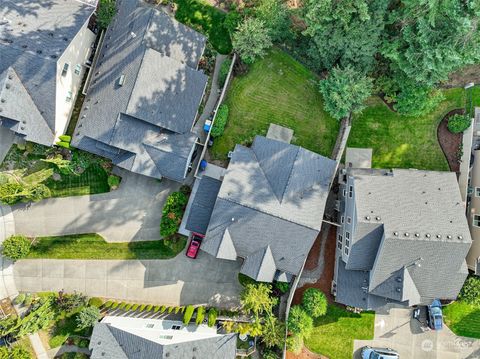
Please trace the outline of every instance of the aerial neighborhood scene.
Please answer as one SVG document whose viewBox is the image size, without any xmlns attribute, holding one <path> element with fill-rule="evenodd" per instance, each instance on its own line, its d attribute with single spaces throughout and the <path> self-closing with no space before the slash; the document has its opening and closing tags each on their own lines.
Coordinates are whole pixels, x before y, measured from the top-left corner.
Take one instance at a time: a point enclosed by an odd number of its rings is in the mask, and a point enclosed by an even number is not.
<svg viewBox="0 0 480 359">
<path fill-rule="evenodd" d="M 471 0 L 0 0 L 0 359 L 58 358 L 129 359 L 233 359 L 237 358 L 336 359 L 480 359 L 480 2 Z"/>
</svg>

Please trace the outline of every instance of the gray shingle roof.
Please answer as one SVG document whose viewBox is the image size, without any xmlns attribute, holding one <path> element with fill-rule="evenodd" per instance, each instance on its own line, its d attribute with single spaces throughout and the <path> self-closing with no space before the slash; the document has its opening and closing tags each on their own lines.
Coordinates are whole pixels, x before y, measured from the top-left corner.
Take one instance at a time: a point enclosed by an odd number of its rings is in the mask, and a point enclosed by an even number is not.
<svg viewBox="0 0 480 359">
<path fill-rule="evenodd" d="M 142 5 L 141 0 L 119 1 L 117 15 L 107 30 L 89 90 L 72 141 L 73 145 L 94 153 L 103 146 L 104 154 L 122 167 L 141 174 L 159 178 L 163 176 L 179 181 L 183 180 L 188 164 L 188 156 L 192 151 L 197 137 L 190 131 L 208 78 L 196 68 L 205 44 L 205 37 L 178 23 L 163 12 Z M 118 159 L 118 154 L 124 151 L 130 152 Z M 124 81 L 122 86 L 118 81 L 123 75 Z M 104 151 L 113 147 L 113 151 Z"/>
<path fill-rule="evenodd" d="M 347 175 L 353 178 L 357 219 L 357 227 L 346 268 L 343 272 L 339 270 L 345 278 L 359 274 L 347 269 L 366 269 L 368 274 L 368 290 L 370 294 L 413 305 L 428 302 L 435 298 L 448 299 L 455 299 L 467 275 L 465 260 L 471 241 L 455 174 L 450 172 L 439 172 L 412 170 L 354 170 L 348 170 Z M 341 288 L 341 283 L 348 283 L 345 279 L 339 280 L 338 291 L 348 292 L 349 288 Z"/>
<path fill-rule="evenodd" d="M 206 233 L 207 229 L 218 193 L 221 185 L 221 181 L 204 175 L 200 180 L 197 191 L 193 200 L 186 224 L 186 229 L 190 231 L 202 234 Z"/>
<path fill-rule="evenodd" d="M 49 145 L 53 143 L 55 127 L 56 81 L 57 61 L 80 29 L 88 20 L 95 10 L 95 2 L 89 4 L 85 1 L 63 0 L 40 1 L 34 0 L 25 0 L 20 3 L 13 1 L 2 1 L 0 8 L 0 74 L 13 70 L 16 76 L 13 87 L 9 89 L 0 89 L 0 97 L 6 100 L 0 107 L 6 107 L 14 95 L 16 111 L 11 108 L 7 111 L 9 116 L 19 116 L 9 119 L 21 122 L 28 121 L 21 126 L 26 128 L 18 134 L 26 136 L 27 140 Z M 26 109 L 32 114 L 26 118 Z"/>
<path fill-rule="evenodd" d="M 240 272 L 258 281 L 263 282 L 271 282 L 274 280 L 276 272 L 276 267 L 272 252 L 269 245 L 268 246 L 248 256 L 243 263 L 242 267 Z"/>
<path fill-rule="evenodd" d="M 167 345 L 163 345 L 104 323 L 100 322 L 95 325 L 90 342 L 91 356 L 92 359 L 149 359 L 156 358 L 160 359 L 165 358 L 191 358 L 234 359 L 236 352 L 236 334 L 227 334 L 205 339 L 200 339 Z"/>
<path fill-rule="evenodd" d="M 257 136 L 250 149 L 237 144 L 222 183 L 202 248 L 207 252 L 219 258 L 234 259 L 238 256 L 245 259 L 245 266 L 242 271 L 267 277 L 275 270 L 297 275 L 320 229 L 326 200 L 335 168 L 335 162 L 300 147 Z M 273 260 L 264 261 L 264 251 L 268 247 L 272 254 Z"/>
</svg>

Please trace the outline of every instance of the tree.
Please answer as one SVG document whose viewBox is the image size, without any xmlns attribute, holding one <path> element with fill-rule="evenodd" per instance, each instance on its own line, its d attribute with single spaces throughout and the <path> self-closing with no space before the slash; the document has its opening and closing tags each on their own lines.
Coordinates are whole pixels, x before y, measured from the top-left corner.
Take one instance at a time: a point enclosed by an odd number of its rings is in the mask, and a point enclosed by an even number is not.
<svg viewBox="0 0 480 359">
<path fill-rule="evenodd" d="M 460 300 L 470 304 L 475 305 L 480 307 L 480 277 L 473 276 L 469 276 L 465 282 L 462 288 L 458 297 Z"/>
<path fill-rule="evenodd" d="M 22 235 L 13 235 L 3 241 L 3 255 L 13 260 L 18 260 L 26 257 L 29 252 L 31 247 L 31 243 L 29 239 Z"/>
<path fill-rule="evenodd" d="M 412 116 L 419 116 L 431 112 L 444 98 L 442 92 L 427 86 L 418 86 L 405 82 L 400 85 L 399 92 L 395 95 L 392 96 L 396 101 L 393 108 L 401 114 Z"/>
<path fill-rule="evenodd" d="M 287 326 L 290 333 L 298 335 L 302 337 L 308 337 L 313 329 L 313 320 L 303 308 L 298 305 L 296 305 L 291 308 L 288 318 L 288 322 Z"/>
<path fill-rule="evenodd" d="M 53 174 L 53 169 L 43 169 L 41 170 L 25 176 L 25 171 L 21 170 L 11 171 L 2 173 L 0 177 L 0 201 L 6 204 L 11 205 L 21 201 L 37 201 L 50 196 L 51 194 L 50 190 L 42 183 Z"/>
<path fill-rule="evenodd" d="M 295 354 L 299 354 L 301 352 L 303 345 L 303 337 L 299 335 L 291 335 L 287 337 L 286 341 L 286 345 L 287 349 Z"/>
<path fill-rule="evenodd" d="M 308 288 L 303 295 L 302 301 L 302 305 L 305 310 L 308 314 L 314 318 L 317 318 L 326 314 L 327 310 L 327 298 L 323 292 L 315 288 Z"/>
<path fill-rule="evenodd" d="M 74 312 L 87 304 L 87 297 L 81 293 L 65 294 L 63 292 L 59 292 L 58 298 L 56 300 L 57 307 L 62 311 L 64 311 L 68 314 Z"/>
<path fill-rule="evenodd" d="M 364 107 L 364 102 L 372 92 L 372 80 L 353 69 L 355 68 L 349 66 L 343 69 L 336 67 L 331 71 L 327 79 L 320 81 L 319 88 L 324 98 L 326 111 L 330 113 L 335 119 L 341 119 L 349 115 L 350 112 L 360 112 Z"/>
<path fill-rule="evenodd" d="M 261 0 L 255 10 L 255 17 L 263 21 L 265 26 L 272 41 L 280 41 L 286 38 L 289 34 L 290 20 L 287 6 L 285 2 L 281 0 Z"/>
<path fill-rule="evenodd" d="M 84 308 L 78 313 L 78 314 L 76 318 L 77 328 L 80 330 L 91 327 L 93 327 L 100 317 L 101 316 L 100 311 L 100 309 L 94 306 L 89 306 Z"/>
<path fill-rule="evenodd" d="M 240 24 L 233 36 L 232 43 L 234 48 L 245 63 L 252 64 L 257 58 L 261 58 L 266 54 L 266 50 L 272 46 L 272 42 L 268 32 L 263 21 L 255 18 L 248 18 Z"/>
<path fill-rule="evenodd" d="M 257 284 L 247 284 L 243 290 L 241 296 L 241 303 L 244 310 L 248 313 L 252 312 L 256 317 L 263 312 L 270 313 L 272 312 L 273 307 L 277 302 L 277 298 L 271 297 L 271 286 L 267 284 L 263 283 Z"/>
<path fill-rule="evenodd" d="M 179 192 L 174 192 L 169 195 L 163 209 L 160 227 L 160 234 L 164 237 L 175 234 L 178 230 L 181 222 L 186 205 L 188 201 L 188 197 L 184 192 L 178 191 Z"/>
<path fill-rule="evenodd" d="M 188 325 L 192 317 L 195 310 L 195 309 L 192 305 L 188 305 L 186 308 L 183 319 L 183 323 L 186 325 Z"/>
<path fill-rule="evenodd" d="M 202 324 L 204 319 L 205 319 L 205 314 L 206 312 L 205 307 L 201 306 L 197 309 L 196 321 L 196 325 L 198 325 Z"/>
<path fill-rule="evenodd" d="M 352 66 L 358 71 L 365 73 L 371 69 L 374 62 L 374 57 L 381 46 L 381 34 L 384 29 L 388 0 L 309 0 L 305 6 L 305 21 L 307 28 L 303 34 L 312 40 L 308 52 L 319 70 L 329 69 L 338 64 L 343 67 Z"/>
<path fill-rule="evenodd" d="M 97 20 L 99 25 L 101 29 L 106 29 L 114 17 L 116 13 L 116 11 L 115 0 L 100 0 L 99 2 L 97 16 Z"/>
<path fill-rule="evenodd" d="M 208 310 L 208 325 L 209 327 L 213 327 L 216 323 L 217 316 L 217 312 L 215 308 L 214 309 L 213 307 Z"/>
<path fill-rule="evenodd" d="M 280 348 L 283 344 L 285 336 L 285 328 L 284 324 L 279 321 L 274 315 L 269 314 L 265 318 L 263 324 L 263 334 L 261 339 L 265 346 L 269 348 L 276 346 Z"/>
</svg>

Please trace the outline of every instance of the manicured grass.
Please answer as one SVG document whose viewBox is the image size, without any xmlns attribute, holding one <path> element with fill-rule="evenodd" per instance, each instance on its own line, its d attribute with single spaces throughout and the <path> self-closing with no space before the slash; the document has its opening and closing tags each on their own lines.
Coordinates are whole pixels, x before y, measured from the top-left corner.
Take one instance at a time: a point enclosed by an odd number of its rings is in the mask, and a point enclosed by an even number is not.
<svg viewBox="0 0 480 359">
<path fill-rule="evenodd" d="M 323 100 L 317 88 L 318 79 L 314 74 L 286 53 L 278 49 L 273 49 L 265 58 L 257 61 L 253 64 L 247 74 L 234 79 L 229 90 L 226 102 L 229 107 L 229 115 L 224 135 L 216 139 L 210 153 L 217 159 L 226 159 L 228 151 L 233 150 L 235 144 L 250 144 L 255 135 L 266 135 L 270 122 L 294 129 L 294 137 L 292 143 L 302 146 L 310 150 L 326 156 L 330 156 L 339 130 L 339 122 L 327 114 L 323 108 Z"/>
<path fill-rule="evenodd" d="M 175 19 L 205 34 L 214 48 L 221 54 L 229 54 L 232 50 L 232 45 L 229 33 L 225 27 L 224 24 L 226 13 L 200 0 L 174 0 L 178 7 L 175 15 Z"/>
<path fill-rule="evenodd" d="M 108 182 L 108 175 L 104 169 L 98 164 L 93 164 L 86 169 L 81 175 L 69 175 L 67 176 L 62 174 L 62 181 L 54 181 L 51 176 L 45 183 L 50 189 L 53 197 L 59 197 L 83 195 L 102 193 L 109 192 L 110 188 Z"/>
<path fill-rule="evenodd" d="M 139 241 L 127 243 L 108 243 L 99 234 L 83 234 L 77 235 L 50 237 L 40 237 L 36 239 L 27 258 L 76 259 L 166 259 L 174 257 L 183 250 L 186 244 L 186 240 L 184 236 L 179 236 L 175 239 L 169 240 L 145 241 Z"/>
<path fill-rule="evenodd" d="M 461 301 L 457 301 L 444 307 L 443 311 L 445 322 L 450 329 L 456 334 L 462 336 L 476 338 L 480 339 L 480 307 L 469 304 Z"/>
<path fill-rule="evenodd" d="M 373 339 L 374 331 L 374 318 L 375 316 L 373 312 L 364 312 L 360 314 L 349 312 L 335 305 L 329 305 L 328 310 L 326 315 L 314 321 L 314 329 L 310 337 L 305 340 L 305 344 L 309 350 L 336 359 L 348 359 L 352 358 L 353 348 L 353 339 L 366 340 Z"/>
<path fill-rule="evenodd" d="M 437 128 L 444 115 L 454 109 L 465 107 L 465 92 L 462 88 L 444 90 L 445 98 L 434 111 L 427 115 L 416 117 L 402 116 L 390 110 L 379 97 L 369 99 L 367 108 L 359 115 L 354 118 L 352 127 L 347 146 L 354 147 L 364 147 L 373 149 L 372 166 L 376 168 L 413 168 L 429 170 L 449 170 L 447 161 L 438 142 L 437 133 Z M 475 88 L 474 101 L 478 106 L 480 103 L 480 88 Z"/>
</svg>

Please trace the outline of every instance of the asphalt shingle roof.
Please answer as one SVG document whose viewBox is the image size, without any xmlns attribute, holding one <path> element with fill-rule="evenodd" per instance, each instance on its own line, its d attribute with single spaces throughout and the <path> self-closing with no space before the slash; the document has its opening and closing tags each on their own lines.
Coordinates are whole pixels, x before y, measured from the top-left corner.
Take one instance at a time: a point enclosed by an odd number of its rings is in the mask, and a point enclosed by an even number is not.
<svg viewBox="0 0 480 359">
<path fill-rule="evenodd" d="M 55 128 L 56 80 L 58 58 L 62 55 L 72 39 L 95 11 L 96 1 L 58 0 L 42 1 L 34 0 L 26 0 L 19 2 L 2 0 L 0 4 L 0 74 L 10 73 L 12 69 L 16 75 L 12 89 L 0 88 L 0 95 L 5 101 L 0 107 L 8 106 L 7 102 L 14 96 L 16 110 L 8 109 L 8 116 L 19 116 L 9 119 L 21 122 L 28 121 L 20 127 L 25 127 L 24 131 L 18 131 L 29 140 L 48 145 L 53 143 Z M 24 109 L 31 111 L 32 116 L 26 118 Z M 0 112 L 0 116 L 8 117 L 6 113 Z"/>
<path fill-rule="evenodd" d="M 90 87 L 72 141 L 73 145 L 110 158 L 119 166 L 138 173 L 156 178 L 165 177 L 182 182 L 188 164 L 188 155 L 192 152 L 197 137 L 190 131 L 207 82 L 207 76 L 195 69 L 205 46 L 205 37 L 181 24 L 162 12 L 143 5 L 140 0 L 118 1 L 118 13 L 106 32 L 105 40 L 100 52 Z M 120 77 L 125 81 L 120 84 Z"/>
<path fill-rule="evenodd" d="M 245 272 L 270 277 L 271 269 L 297 275 L 320 229 L 326 200 L 335 169 L 335 162 L 300 147 L 257 136 L 250 149 L 237 144 L 219 192 L 204 241 L 201 248 L 207 252 L 219 258 L 233 259 L 238 256 L 245 259 Z M 262 254 L 268 246 L 274 260 L 264 261 Z"/>
</svg>

